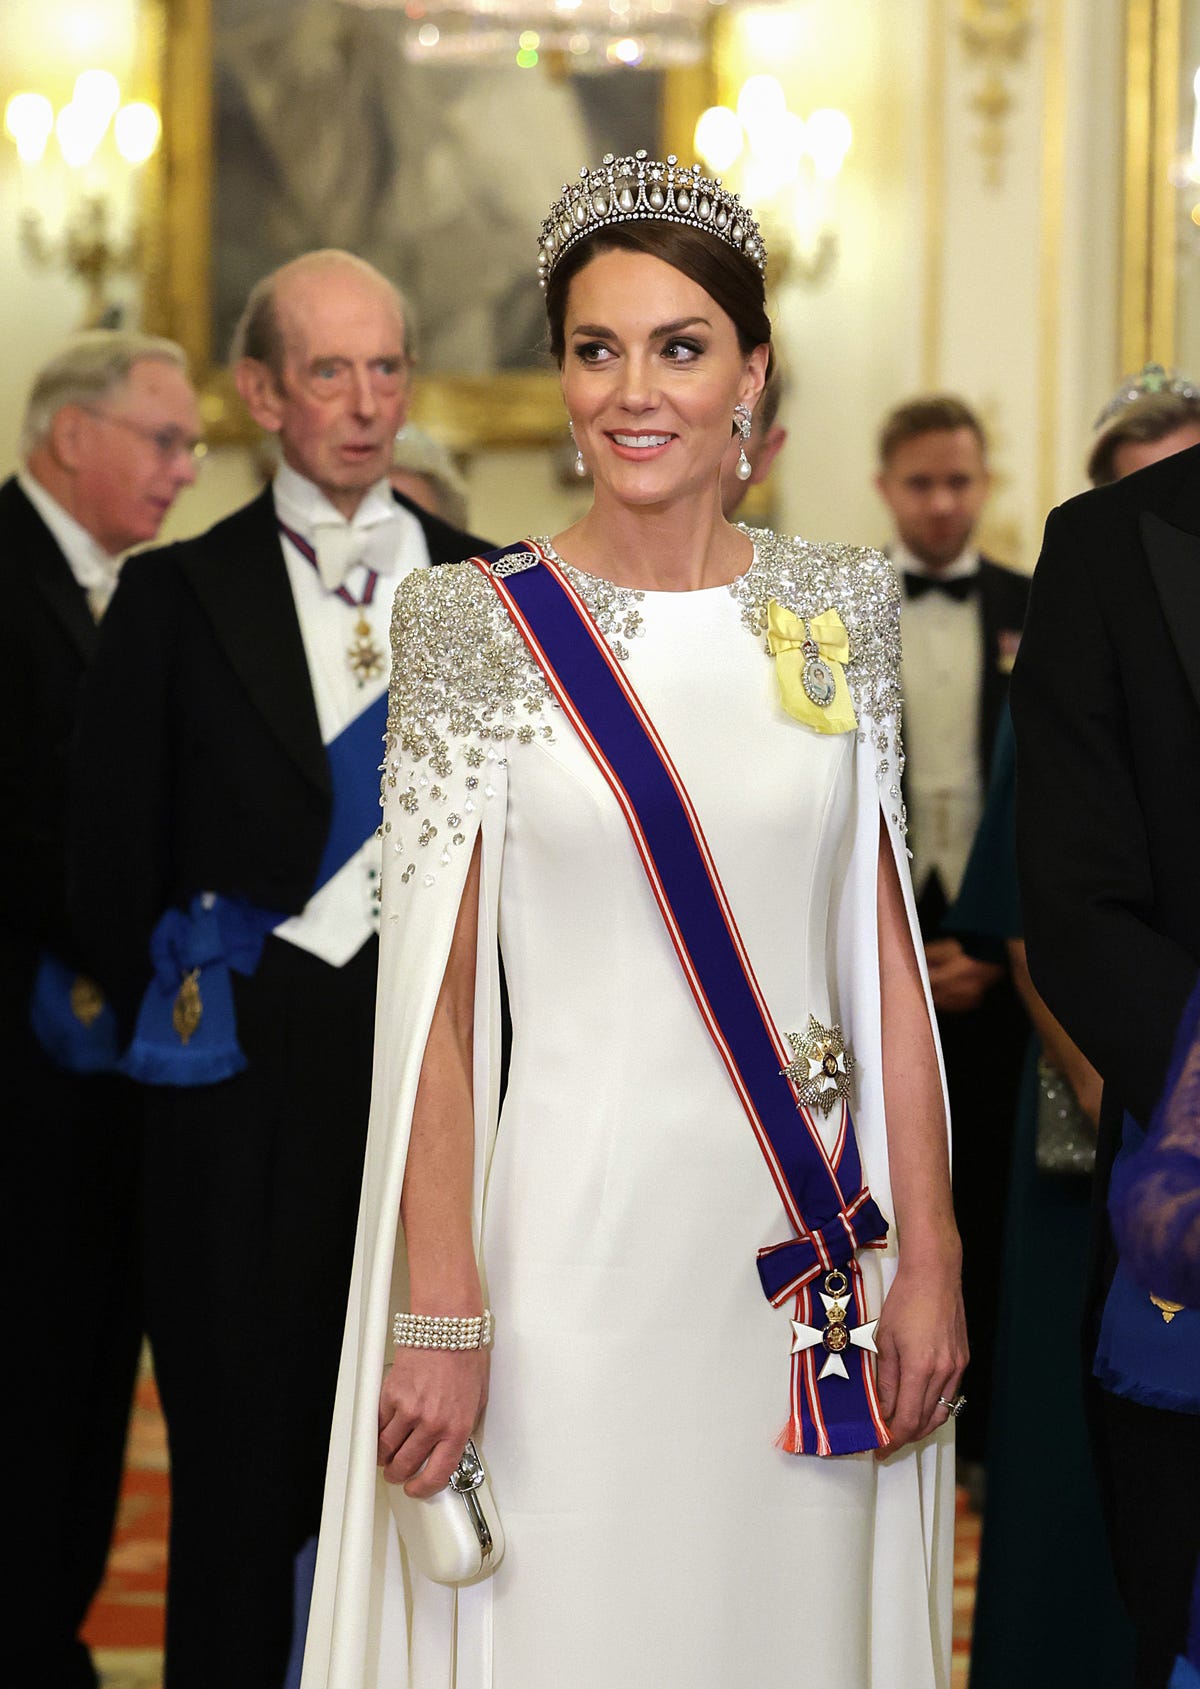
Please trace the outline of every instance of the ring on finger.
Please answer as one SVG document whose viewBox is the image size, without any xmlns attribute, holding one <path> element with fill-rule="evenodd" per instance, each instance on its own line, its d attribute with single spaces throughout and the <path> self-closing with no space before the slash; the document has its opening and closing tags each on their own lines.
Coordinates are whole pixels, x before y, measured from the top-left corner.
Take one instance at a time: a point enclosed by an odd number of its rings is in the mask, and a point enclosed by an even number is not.
<svg viewBox="0 0 1200 1689">
<path fill-rule="evenodd" d="M 941 1396 L 938 1397 L 938 1404 L 946 1409 L 950 1419 L 956 1420 L 967 1405 L 967 1398 L 963 1394 L 958 1394 L 953 1399 L 949 1400 Z"/>
</svg>

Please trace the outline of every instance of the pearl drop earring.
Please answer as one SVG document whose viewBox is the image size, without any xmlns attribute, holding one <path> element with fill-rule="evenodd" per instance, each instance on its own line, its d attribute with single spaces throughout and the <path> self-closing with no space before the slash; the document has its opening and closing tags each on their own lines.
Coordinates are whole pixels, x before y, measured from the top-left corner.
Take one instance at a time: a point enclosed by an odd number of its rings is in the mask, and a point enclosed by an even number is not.
<svg viewBox="0 0 1200 1689">
<path fill-rule="evenodd" d="M 748 481 L 753 473 L 753 468 L 746 452 L 746 443 L 750 437 L 752 422 L 752 412 L 746 404 L 740 403 L 734 407 L 734 418 L 735 426 L 741 437 L 742 442 L 735 473 L 741 481 Z"/>
<path fill-rule="evenodd" d="M 574 466 L 574 473 L 581 479 L 587 476 L 587 467 L 581 451 L 575 438 L 573 420 L 568 420 L 568 427 L 571 438 L 576 445 L 576 452 Z"/>
</svg>

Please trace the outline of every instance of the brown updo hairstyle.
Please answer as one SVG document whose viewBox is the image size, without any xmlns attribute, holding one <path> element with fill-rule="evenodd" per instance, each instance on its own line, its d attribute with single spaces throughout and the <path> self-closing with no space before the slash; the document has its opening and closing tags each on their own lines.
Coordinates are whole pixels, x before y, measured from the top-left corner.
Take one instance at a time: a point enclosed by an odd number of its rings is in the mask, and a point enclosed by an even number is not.
<svg viewBox="0 0 1200 1689">
<path fill-rule="evenodd" d="M 551 353 L 561 370 L 565 357 L 565 316 L 571 280 L 594 258 L 606 251 L 618 250 L 645 254 L 671 265 L 699 285 L 729 316 L 735 327 L 741 352 L 747 357 L 757 345 L 768 344 L 769 352 L 766 380 L 774 367 L 770 320 L 766 310 L 764 278 L 756 264 L 721 239 L 686 224 L 648 219 L 605 226 L 580 239 L 557 264 L 548 282 L 545 296 Z"/>
</svg>

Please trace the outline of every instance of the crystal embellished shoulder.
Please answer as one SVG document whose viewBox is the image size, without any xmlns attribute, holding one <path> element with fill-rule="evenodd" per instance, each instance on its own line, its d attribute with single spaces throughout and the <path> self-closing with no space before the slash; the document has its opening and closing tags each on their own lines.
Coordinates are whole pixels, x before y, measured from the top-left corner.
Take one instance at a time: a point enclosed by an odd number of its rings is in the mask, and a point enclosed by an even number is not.
<svg viewBox="0 0 1200 1689">
<path fill-rule="evenodd" d="M 388 738 L 416 759 L 433 755 L 435 745 L 449 737 L 501 742 L 517 737 L 528 740 L 535 736 L 533 721 L 553 703 L 548 686 L 500 602 L 478 569 L 470 561 L 411 572 L 396 590 L 391 623 L 392 675 L 389 690 Z"/>
<path fill-rule="evenodd" d="M 878 550 L 845 544 L 816 543 L 737 525 L 754 542 L 756 554 L 752 568 L 729 588 L 741 606 L 745 624 L 766 646 L 767 606 L 772 599 L 806 619 L 836 608 L 846 629 L 851 649 L 845 675 L 857 712 L 880 723 L 900 716 L 900 590 L 892 563 Z"/>
</svg>

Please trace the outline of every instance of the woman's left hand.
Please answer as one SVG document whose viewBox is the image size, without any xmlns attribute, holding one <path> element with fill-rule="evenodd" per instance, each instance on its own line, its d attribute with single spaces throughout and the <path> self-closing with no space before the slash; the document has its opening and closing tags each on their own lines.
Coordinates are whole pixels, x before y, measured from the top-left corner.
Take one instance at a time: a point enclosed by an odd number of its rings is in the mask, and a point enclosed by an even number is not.
<svg viewBox="0 0 1200 1689">
<path fill-rule="evenodd" d="M 950 1413 L 938 1400 L 953 1401 L 969 1356 L 960 1280 L 957 1268 L 901 1264 L 885 1300 L 875 1336 L 878 1353 L 877 1380 L 881 1409 L 893 1442 L 877 1456 L 884 1459 L 902 1445 L 924 1438 L 947 1422 Z"/>
</svg>

